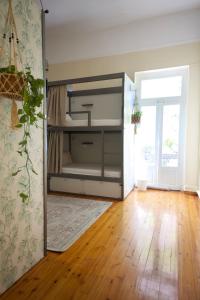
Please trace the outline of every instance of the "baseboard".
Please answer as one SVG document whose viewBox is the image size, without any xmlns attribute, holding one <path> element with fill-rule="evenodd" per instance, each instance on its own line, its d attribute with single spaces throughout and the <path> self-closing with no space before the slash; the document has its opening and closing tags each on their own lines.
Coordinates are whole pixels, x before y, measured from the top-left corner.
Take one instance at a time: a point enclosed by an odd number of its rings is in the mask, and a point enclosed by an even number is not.
<svg viewBox="0 0 200 300">
<path fill-rule="evenodd" d="M 195 191 L 196 192 L 190 191 L 184 191 L 184 193 L 188 195 L 197 196 L 199 194 Z"/>
<path fill-rule="evenodd" d="M 197 193 L 198 187 L 197 186 L 193 186 L 185 185 L 183 188 L 184 191 L 189 192 Z"/>
<path fill-rule="evenodd" d="M 148 187 L 148 190 L 152 190 L 165 191 L 177 191 L 177 192 L 179 191 L 189 195 L 196 196 L 198 195 L 199 199 L 200 197 L 200 189 L 198 192 L 197 189 L 189 187 L 186 188 L 185 186 L 184 189 L 180 190 L 174 190 L 164 189 L 160 188 Z"/>
</svg>

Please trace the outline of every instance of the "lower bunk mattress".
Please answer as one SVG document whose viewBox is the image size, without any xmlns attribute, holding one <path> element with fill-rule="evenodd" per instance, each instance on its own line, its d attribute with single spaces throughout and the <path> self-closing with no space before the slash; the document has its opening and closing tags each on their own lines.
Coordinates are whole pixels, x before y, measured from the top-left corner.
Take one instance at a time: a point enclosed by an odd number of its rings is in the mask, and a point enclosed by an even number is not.
<svg viewBox="0 0 200 300">
<path fill-rule="evenodd" d="M 92 119 L 91 122 L 91 126 L 120 126 L 121 124 L 121 119 Z M 77 126 L 88 126 L 88 120 L 84 119 L 86 120 L 70 119 L 68 118 L 66 121 L 66 126 L 70 127 Z"/>
<path fill-rule="evenodd" d="M 75 163 L 71 163 L 62 167 L 62 173 L 68 174 L 83 175 L 97 176 L 101 176 L 101 165 L 99 164 L 87 164 Z M 105 177 L 120 178 L 121 176 L 121 171 L 120 166 L 105 166 L 104 169 L 104 175 Z"/>
</svg>

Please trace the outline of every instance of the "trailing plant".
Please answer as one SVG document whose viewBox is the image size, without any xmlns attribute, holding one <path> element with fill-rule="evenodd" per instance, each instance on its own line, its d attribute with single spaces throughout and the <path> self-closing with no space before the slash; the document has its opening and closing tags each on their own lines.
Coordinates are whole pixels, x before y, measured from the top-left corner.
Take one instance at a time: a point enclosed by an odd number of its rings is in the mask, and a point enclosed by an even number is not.
<svg viewBox="0 0 200 300">
<path fill-rule="evenodd" d="M 44 95 L 42 89 L 44 85 L 44 81 L 41 79 L 36 79 L 31 73 L 30 68 L 26 68 L 25 72 L 17 72 L 15 65 L 8 66 L 10 67 L 0 69 L 0 73 L 16 74 L 24 78 L 25 84 L 21 94 L 22 98 L 22 108 L 18 109 L 19 123 L 15 126 L 18 128 L 23 128 L 23 135 L 22 139 L 19 143 L 19 148 L 17 152 L 20 156 L 24 158 L 24 164 L 17 169 L 11 176 L 16 176 L 23 171 L 25 171 L 28 180 L 27 183 L 20 183 L 23 187 L 23 191 L 21 191 L 19 195 L 22 200 L 22 202 L 27 203 L 30 201 L 31 193 L 31 179 L 30 174 L 31 172 L 37 175 L 37 173 L 34 168 L 33 163 L 30 157 L 29 148 L 29 142 L 31 138 L 31 127 L 39 128 L 38 121 L 44 119 L 44 115 L 38 110 L 41 107 Z"/>
<path fill-rule="evenodd" d="M 22 75 L 22 72 L 17 72 L 16 67 L 14 65 L 10 65 L 10 66 L 2 68 L 0 68 L 0 73 L 17 74 Z"/>
<path fill-rule="evenodd" d="M 134 131 L 136 135 L 137 133 L 137 127 L 139 123 L 140 125 L 142 115 L 142 111 L 140 109 L 139 104 L 137 100 L 137 98 L 136 98 L 134 106 L 134 110 L 132 116 L 132 124 L 136 125 L 134 127 Z"/>
<path fill-rule="evenodd" d="M 137 111 L 132 114 L 132 120 L 134 121 L 131 121 L 135 124 L 140 123 L 141 119 L 142 113 L 141 111 Z"/>
<path fill-rule="evenodd" d="M 22 139 L 19 143 L 18 154 L 24 159 L 24 164 L 17 169 L 11 176 L 16 176 L 20 173 L 25 172 L 27 176 L 27 182 L 20 182 L 22 186 L 22 190 L 19 195 L 24 203 L 28 203 L 31 196 L 31 172 L 37 174 L 34 168 L 33 163 L 30 157 L 29 148 L 29 143 L 31 139 L 31 127 L 39 127 L 38 122 L 39 120 L 45 118 L 39 110 L 42 104 L 43 98 L 43 90 L 44 82 L 42 79 L 38 79 L 33 76 L 30 68 L 24 68 L 20 44 L 16 24 L 12 7 L 12 0 L 8 0 L 8 10 L 5 21 L 4 31 L 2 35 L 2 44 L 0 48 L 0 59 L 4 52 L 8 54 L 9 58 L 8 66 L 0 69 L 0 96 L 8 98 L 12 100 L 11 117 L 11 128 L 23 128 L 23 134 Z M 18 110 L 17 107 L 16 100 L 22 100 L 22 105 Z"/>
</svg>

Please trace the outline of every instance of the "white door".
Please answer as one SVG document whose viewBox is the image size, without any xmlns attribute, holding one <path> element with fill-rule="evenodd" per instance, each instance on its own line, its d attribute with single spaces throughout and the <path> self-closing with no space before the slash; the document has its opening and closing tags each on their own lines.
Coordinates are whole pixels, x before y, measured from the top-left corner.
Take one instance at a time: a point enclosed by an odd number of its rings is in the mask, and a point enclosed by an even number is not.
<svg viewBox="0 0 200 300">
<path fill-rule="evenodd" d="M 182 189 L 184 174 L 184 146 L 185 118 L 186 78 L 188 67 L 177 69 L 136 73 L 136 82 L 138 90 L 138 99 L 141 106 L 142 113 L 142 120 L 136 136 L 136 179 L 147 179 L 150 187 L 178 190 Z"/>
</svg>

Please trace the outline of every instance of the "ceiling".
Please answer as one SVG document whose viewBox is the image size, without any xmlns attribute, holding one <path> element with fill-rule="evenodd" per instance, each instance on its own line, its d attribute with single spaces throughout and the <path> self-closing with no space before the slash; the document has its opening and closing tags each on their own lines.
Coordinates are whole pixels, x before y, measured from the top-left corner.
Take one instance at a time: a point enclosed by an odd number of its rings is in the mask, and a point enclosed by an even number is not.
<svg viewBox="0 0 200 300">
<path fill-rule="evenodd" d="M 149 18 L 178 12 L 200 7 L 200 0 L 126 0 L 51 0 L 42 0 L 45 9 L 49 9 L 49 14 L 46 19 L 47 29 L 51 30 L 60 28 L 64 29 L 69 33 L 74 33 L 72 32 L 81 33 L 102 30 L 130 23 L 136 20 L 140 20 Z"/>
</svg>

